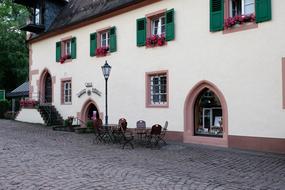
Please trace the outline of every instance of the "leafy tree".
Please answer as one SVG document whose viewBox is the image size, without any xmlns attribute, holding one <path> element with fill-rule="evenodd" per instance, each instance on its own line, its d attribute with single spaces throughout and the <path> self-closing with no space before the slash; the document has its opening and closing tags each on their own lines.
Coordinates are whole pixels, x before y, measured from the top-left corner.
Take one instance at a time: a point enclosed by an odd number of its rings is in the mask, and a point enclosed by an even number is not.
<svg viewBox="0 0 285 190">
<path fill-rule="evenodd" d="M 28 50 L 26 42 L 26 33 L 18 29 L 25 23 L 25 20 L 28 16 L 28 12 L 26 8 L 17 4 L 13 3 L 12 0 L 0 0 L 0 89 L 5 89 L 9 91 L 13 89 L 22 83 L 28 80 Z"/>
</svg>

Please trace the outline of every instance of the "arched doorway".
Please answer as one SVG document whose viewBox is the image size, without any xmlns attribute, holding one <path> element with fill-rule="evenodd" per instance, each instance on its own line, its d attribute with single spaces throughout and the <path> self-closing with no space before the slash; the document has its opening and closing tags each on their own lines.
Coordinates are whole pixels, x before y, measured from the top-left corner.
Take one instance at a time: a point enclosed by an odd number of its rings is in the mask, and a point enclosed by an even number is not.
<svg viewBox="0 0 285 190">
<path fill-rule="evenodd" d="M 227 105 L 224 97 L 220 90 L 212 83 L 208 81 L 202 81 L 195 85 L 188 95 L 185 102 L 184 111 L 185 124 L 184 129 L 184 142 L 221 146 L 228 147 L 228 116 Z"/>
<path fill-rule="evenodd" d="M 42 103 L 52 103 L 53 97 L 53 89 L 52 87 L 53 83 L 51 75 L 47 69 L 46 69 L 42 72 L 40 80 L 40 90 L 39 95 L 41 104 Z"/>
<path fill-rule="evenodd" d="M 90 99 L 86 101 L 83 106 L 81 112 L 81 120 L 86 123 L 87 121 L 92 119 L 92 117 L 96 114 L 94 113 L 99 112 L 100 114 L 97 104 L 92 100 Z"/>
<path fill-rule="evenodd" d="M 44 92 L 45 102 L 47 103 L 51 103 L 52 101 L 52 79 L 49 73 L 47 73 L 45 80 L 45 85 L 44 89 L 45 87 L 44 91 L 45 93 Z"/>
</svg>

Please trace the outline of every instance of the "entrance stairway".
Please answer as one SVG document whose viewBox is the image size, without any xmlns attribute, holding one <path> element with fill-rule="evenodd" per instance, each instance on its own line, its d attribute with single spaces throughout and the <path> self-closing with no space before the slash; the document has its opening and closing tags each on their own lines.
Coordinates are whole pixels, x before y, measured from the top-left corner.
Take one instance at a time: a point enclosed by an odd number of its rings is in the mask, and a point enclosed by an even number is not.
<svg viewBox="0 0 285 190">
<path fill-rule="evenodd" d="M 39 112 L 44 121 L 47 126 L 56 126 L 63 125 L 63 119 L 62 117 L 53 105 L 40 105 L 38 109 Z"/>
</svg>

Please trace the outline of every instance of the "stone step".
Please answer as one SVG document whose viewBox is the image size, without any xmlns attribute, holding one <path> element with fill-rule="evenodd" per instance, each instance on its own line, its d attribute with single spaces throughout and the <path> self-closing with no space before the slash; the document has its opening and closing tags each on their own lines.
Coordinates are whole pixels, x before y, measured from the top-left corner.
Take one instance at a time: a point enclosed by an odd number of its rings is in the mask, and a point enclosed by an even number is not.
<svg viewBox="0 0 285 190">
<path fill-rule="evenodd" d="M 63 121 L 63 119 L 62 117 L 53 105 L 42 105 L 40 106 L 39 107 L 39 111 L 43 119 L 46 124 L 46 125 L 51 126 L 58 125 L 62 125 Z"/>
</svg>

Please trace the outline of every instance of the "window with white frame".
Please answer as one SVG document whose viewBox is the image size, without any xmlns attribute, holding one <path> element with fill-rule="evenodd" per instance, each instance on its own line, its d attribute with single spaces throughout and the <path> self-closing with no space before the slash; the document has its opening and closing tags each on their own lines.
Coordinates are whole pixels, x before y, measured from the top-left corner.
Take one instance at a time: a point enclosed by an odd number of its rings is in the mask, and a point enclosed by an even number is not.
<svg viewBox="0 0 285 190">
<path fill-rule="evenodd" d="M 109 47 L 110 41 L 110 36 L 109 31 L 105 32 L 102 32 L 101 35 L 101 45 L 100 43 L 101 47 Z"/>
<path fill-rule="evenodd" d="M 166 27 L 165 20 L 165 16 L 162 16 L 158 18 L 152 20 L 151 31 L 152 31 L 152 35 L 159 35 L 159 36 L 163 34 L 164 36 Z"/>
<path fill-rule="evenodd" d="M 63 103 L 67 104 L 72 102 L 72 92 L 71 85 L 71 81 L 64 81 L 63 84 Z"/>
<path fill-rule="evenodd" d="M 167 104 L 167 74 L 165 73 L 166 74 L 151 75 L 150 78 L 150 104 L 153 105 L 163 105 Z"/>
<path fill-rule="evenodd" d="M 71 56 L 71 40 L 66 40 L 64 43 L 64 55 L 69 56 Z"/>
<path fill-rule="evenodd" d="M 239 15 L 248 15 L 254 13 L 255 13 L 255 0 L 230 0 L 229 3 L 231 4 L 229 6 L 230 10 L 230 16 L 233 17 Z"/>
</svg>

